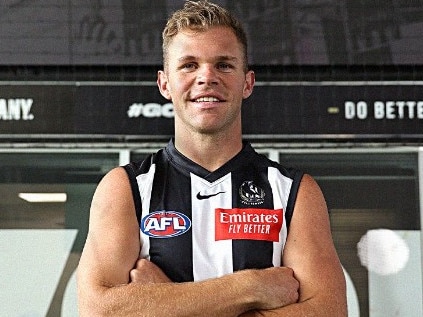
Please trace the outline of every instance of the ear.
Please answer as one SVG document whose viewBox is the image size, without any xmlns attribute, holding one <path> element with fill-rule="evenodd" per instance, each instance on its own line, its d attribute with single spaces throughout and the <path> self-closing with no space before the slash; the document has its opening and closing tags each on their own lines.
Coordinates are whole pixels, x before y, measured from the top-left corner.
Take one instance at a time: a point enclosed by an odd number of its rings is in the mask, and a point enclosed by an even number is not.
<svg viewBox="0 0 423 317">
<path fill-rule="evenodd" d="M 171 100 L 171 97 L 170 88 L 167 76 L 164 71 L 160 70 L 161 71 L 158 71 L 157 83 L 159 90 L 163 97 L 169 100 Z"/>
<path fill-rule="evenodd" d="M 252 94 L 254 85 L 255 83 L 255 75 L 254 71 L 250 70 L 245 75 L 245 81 L 243 91 L 243 99 L 245 99 L 249 97 Z"/>
</svg>

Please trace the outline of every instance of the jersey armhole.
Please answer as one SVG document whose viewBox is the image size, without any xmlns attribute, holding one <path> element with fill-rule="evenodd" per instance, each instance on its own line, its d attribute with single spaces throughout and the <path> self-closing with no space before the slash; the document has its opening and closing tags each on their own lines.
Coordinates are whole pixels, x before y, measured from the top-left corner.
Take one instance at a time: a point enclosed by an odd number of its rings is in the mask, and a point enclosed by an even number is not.
<svg viewBox="0 0 423 317">
<path fill-rule="evenodd" d="M 138 189 L 138 185 L 136 179 L 136 175 L 135 170 L 133 164 L 129 163 L 129 164 L 123 166 L 128 176 L 132 192 L 132 194 L 134 202 L 136 215 L 138 222 L 139 225 L 141 221 L 142 207 L 141 200 Z"/>
<path fill-rule="evenodd" d="M 290 192 L 288 200 L 287 207 L 285 215 L 287 229 L 289 230 L 290 223 L 293 215 L 296 200 L 299 188 L 302 178 L 304 174 L 303 172 L 299 170 L 295 170 L 294 173 L 292 180 L 293 178 L 293 183 L 292 183 Z"/>
</svg>

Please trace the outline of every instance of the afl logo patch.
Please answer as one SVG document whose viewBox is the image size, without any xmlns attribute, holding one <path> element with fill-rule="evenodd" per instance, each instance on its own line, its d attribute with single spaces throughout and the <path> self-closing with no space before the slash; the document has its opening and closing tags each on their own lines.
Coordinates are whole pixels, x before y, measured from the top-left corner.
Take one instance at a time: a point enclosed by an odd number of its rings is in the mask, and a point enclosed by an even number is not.
<svg viewBox="0 0 423 317">
<path fill-rule="evenodd" d="M 191 220 L 185 215 L 179 212 L 173 211 L 156 211 L 145 216 L 141 221 L 140 228 L 143 233 L 151 237 L 158 238 L 166 238 L 175 237 L 183 234 L 189 230 L 191 226 Z"/>
</svg>

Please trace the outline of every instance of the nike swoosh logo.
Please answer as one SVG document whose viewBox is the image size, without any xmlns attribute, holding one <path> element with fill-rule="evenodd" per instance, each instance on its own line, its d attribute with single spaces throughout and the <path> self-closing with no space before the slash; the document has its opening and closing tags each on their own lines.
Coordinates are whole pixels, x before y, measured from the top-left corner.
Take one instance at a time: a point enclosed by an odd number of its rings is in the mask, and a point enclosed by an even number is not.
<svg viewBox="0 0 423 317">
<path fill-rule="evenodd" d="M 218 195 L 223 193 L 225 192 L 218 192 L 213 194 L 205 195 L 201 195 L 199 191 L 197 195 L 198 196 L 196 196 L 198 200 L 202 200 L 210 198 Z"/>
</svg>

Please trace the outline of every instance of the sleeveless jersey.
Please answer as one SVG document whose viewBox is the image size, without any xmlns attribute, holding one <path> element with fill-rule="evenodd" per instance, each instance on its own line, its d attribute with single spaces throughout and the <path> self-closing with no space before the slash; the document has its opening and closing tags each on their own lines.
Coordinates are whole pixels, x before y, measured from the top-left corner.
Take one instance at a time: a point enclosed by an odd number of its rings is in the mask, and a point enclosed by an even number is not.
<svg viewBox="0 0 423 317">
<path fill-rule="evenodd" d="M 243 148 L 237 155 L 216 171 L 210 172 L 178 152 L 171 140 L 167 146 L 140 162 L 135 162 L 124 166 L 131 184 L 138 220 L 140 224 L 140 238 L 141 244 L 140 257 L 149 259 L 161 268 L 173 282 L 197 281 L 220 276 L 244 269 L 280 266 L 284 247 L 299 185 L 303 174 L 299 170 L 286 168 L 256 152 L 249 143 L 244 143 Z"/>
</svg>

